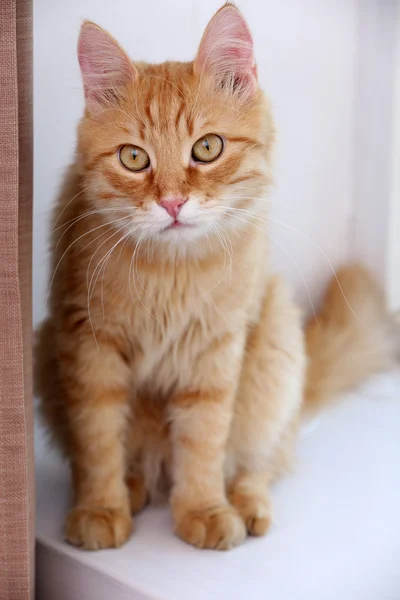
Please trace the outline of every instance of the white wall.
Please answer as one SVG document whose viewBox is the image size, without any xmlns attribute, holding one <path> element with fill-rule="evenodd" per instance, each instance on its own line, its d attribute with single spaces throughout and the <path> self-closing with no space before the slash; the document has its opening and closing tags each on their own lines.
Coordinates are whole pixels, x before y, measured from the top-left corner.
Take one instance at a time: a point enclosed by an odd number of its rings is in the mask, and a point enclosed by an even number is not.
<svg viewBox="0 0 400 600">
<path fill-rule="evenodd" d="M 363 0 L 359 10 L 355 126 L 354 203 L 353 252 L 355 257 L 363 260 L 375 274 L 386 291 L 389 308 L 400 310 L 400 5 L 397 0 Z"/>
<path fill-rule="evenodd" d="M 395 37 L 393 63 L 393 75 L 392 116 L 392 141 L 391 164 L 391 185 L 389 210 L 388 263 L 386 273 L 386 279 L 389 305 L 391 309 L 400 311 L 400 3 L 398 3 L 395 21 Z"/>
<path fill-rule="evenodd" d="M 303 306 L 310 308 L 305 285 L 315 300 L 331 270 L 330 262 L 335 266 L 346 260 L 350 251 L 349 231 L 352 216 L 354 183 L 354 129 L 357 34 L 357 0 L 243 0 L 239 3 L 254 33 L 261 84 L 272 98 L 279 136 L 276 158 L 276 189 L 271 196 L 273 217 L 286 223 L 289 227 L 274 225 L 270 230 L 277 242 L 273 242 L 274 265 L 285 270 Z M 204 27 L 223 0 L 149 0 L 139 3 L 128 0 L 34 0 L 34 123 L 35 127 L 34 252 L 34 321 L 38 321 L 45 313 L 45 292 L 47 285 L 47 240 L 49 211 L 57 190 L 63 170 L 71 159 L 74 145 L 76 123 L 82 111 L 83 100 L 76 54 L 76 44 L 81 18 L 88 18 L 108 29 L 128 51 L 133 58 L 160 61 L 167 59 L 187 60 L 193 58 Z"/>
</svg>

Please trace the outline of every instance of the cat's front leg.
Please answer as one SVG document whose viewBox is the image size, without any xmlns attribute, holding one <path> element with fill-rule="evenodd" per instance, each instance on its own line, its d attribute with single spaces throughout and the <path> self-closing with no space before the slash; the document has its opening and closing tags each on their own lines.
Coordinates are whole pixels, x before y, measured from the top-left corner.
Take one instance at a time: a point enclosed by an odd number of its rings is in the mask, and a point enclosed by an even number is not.
<svg viewBox="0 0 400 600">
<path fill-rule="evenodd" d="M 224 476 L 225 455 L 242 355 L 243 341 L 239 336 L 228 334 L 211 343 L 196 364 L 192 380 L 170 399 L 170 409 L 171 431 L 173 454 L 172 468 L 173 478 L 173 487 L 171 495 L 171 505 L 177 534 L 185 541 L 200 548 L 229 549 L 241 543 L 246 536 L 246 530 L 243 522 L 236 511 L 228 502 L 226 498 Z"/>
<path fill-rule="evenodd" d="M 79 338 L 64 337 L 59 359 L 59 367 L 64 393 L 65 414 L 68 420 L 69 440 L 69 455 L 71 464 L 74 501 L 74 505 L 67 518 L 65 529 L 66 539 L 72 544 L 90 550 L 120 546 L 129 538 L 132 528 L 132 522 L 128 491 L 125 481 L 125 430 L 127 421 L 130 371 L 118 350 L 109 340 L 102 341 L 101 336 L 97 336 L 97 347 L 91 332 L 81 332 Z"/>
</svg>

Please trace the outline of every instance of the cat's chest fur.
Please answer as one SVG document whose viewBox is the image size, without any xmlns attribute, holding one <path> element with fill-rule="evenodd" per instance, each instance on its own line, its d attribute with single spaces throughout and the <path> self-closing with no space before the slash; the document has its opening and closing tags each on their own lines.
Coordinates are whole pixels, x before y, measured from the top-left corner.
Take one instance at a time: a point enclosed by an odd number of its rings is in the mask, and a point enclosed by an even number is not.
<svg viewBox="0 0 400 600">
<path fill-rule="evenodd" d="M 192 264 L 169 265 L 164 269 L 143 264 L 128 275 L 120 270 L 117 274 L 110 270 L 107 306 L 112 297 L 112 320 L 117 320 L 122 326 L 126 336 L 133 376 L 137 386 L 150 385 L 162 393 L 167 393 L 182 377 L 183 372 L 189 373 L 195 366 L 196 362 L 212 341 L 222 336 L 228 331 L 238 331 L 245 326 L 254 297 L 258 270 L 254 264 L 243 270 L 239 264 L 223 261 L 204 265 Z"/>
</svg>

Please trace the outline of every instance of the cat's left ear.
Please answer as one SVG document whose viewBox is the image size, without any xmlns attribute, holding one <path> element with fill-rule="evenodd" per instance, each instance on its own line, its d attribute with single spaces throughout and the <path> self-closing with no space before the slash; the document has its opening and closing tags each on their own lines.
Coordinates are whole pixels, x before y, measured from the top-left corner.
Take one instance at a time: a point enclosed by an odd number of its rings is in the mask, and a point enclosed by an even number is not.
<svg viewBox="0 0 400 600">
<path fill-rule="evenodd" d="M 254 46 L 251 32 L 242 14 L 233 4 L 227 3 L 216 13 L 209 23 L 203 35 L 194 64 L 194 69 L 196 73 L 208 72 L 216 79 L 216 83 L 221 86 L 230 85 L 236 89 L 240 89 L 243 94 L 251 97 L 257 89 L 257 73 L 254 55 Z"/>
<path fill-rule="evenodd" d="M 133 80 L 137 77 L 137 70 L 127 54 L 111 35 L 93 22 L 85 21 L 82 25 L 78 42 L 78 56 L 84 88 L 86 104 L 89 109 L 107 106 L 117 99 L 124 85 Z"/>
</svg>

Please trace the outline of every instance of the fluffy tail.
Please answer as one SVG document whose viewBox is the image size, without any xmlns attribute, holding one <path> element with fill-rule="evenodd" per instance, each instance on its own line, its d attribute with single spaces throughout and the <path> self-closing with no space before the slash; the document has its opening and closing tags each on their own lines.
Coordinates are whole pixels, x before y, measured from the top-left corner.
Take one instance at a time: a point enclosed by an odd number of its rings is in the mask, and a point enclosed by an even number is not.
<svg viewBox="0 0 400 600">
<path fill-rule="evenodd" d="M 392 368 L 396 361 L 396 354 L 399 348 L 399 330 L 386 311 L 383 293 L 368 271 L 360 266 L 350 266 L 339 271 L 329 285 L 319 314 L 306 327 L 306 342 L 309 361 L 305 394 L 305 408 L 313 410 L 339 394 L 352 388 L 375 373 Z"/>
</svg>

